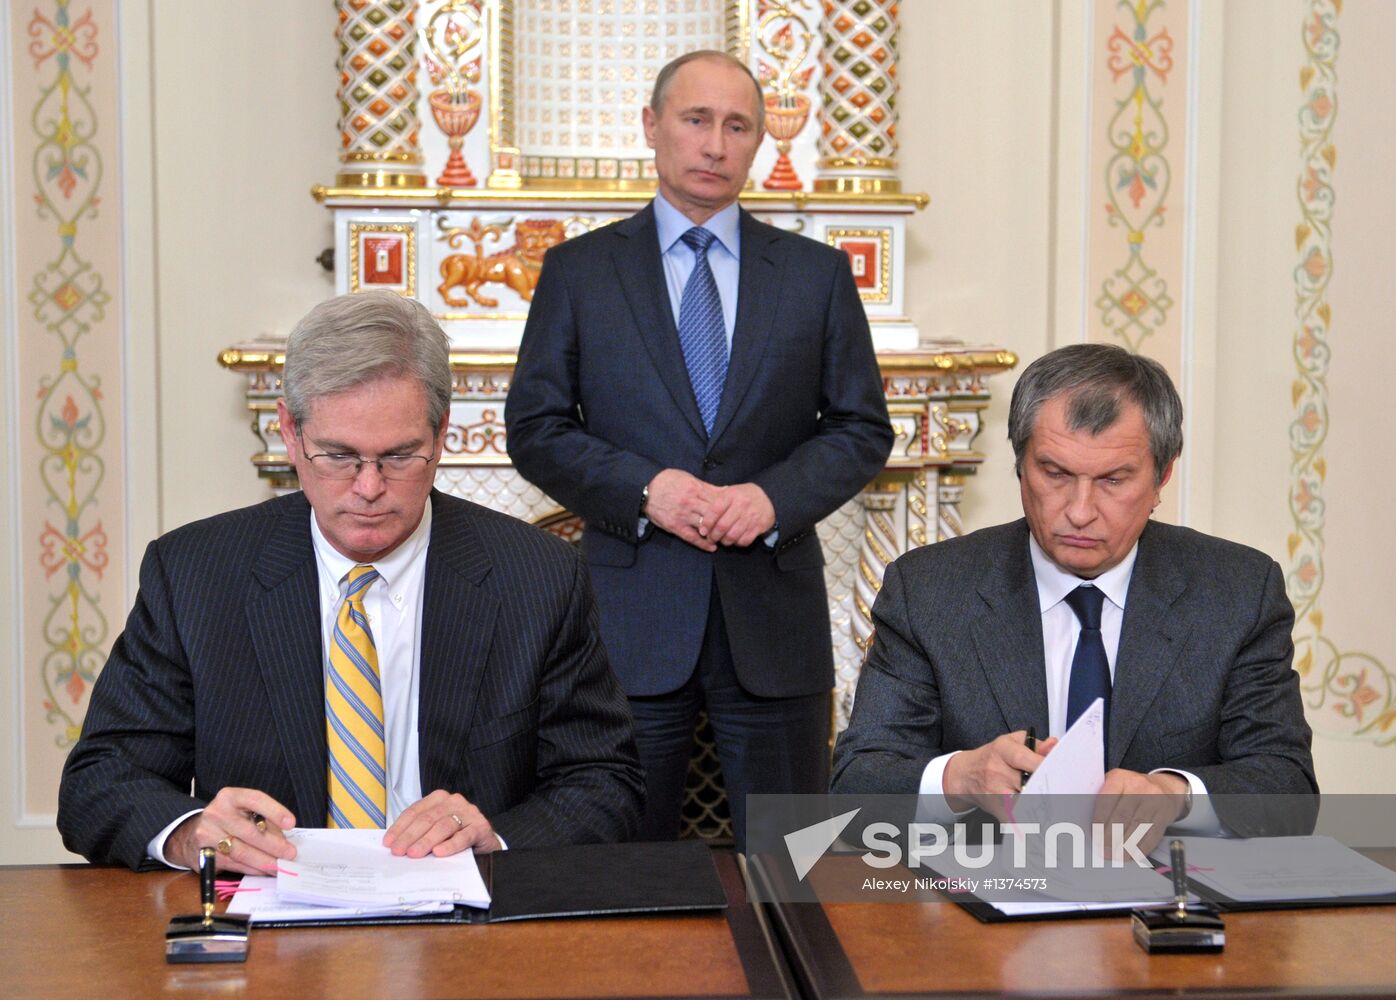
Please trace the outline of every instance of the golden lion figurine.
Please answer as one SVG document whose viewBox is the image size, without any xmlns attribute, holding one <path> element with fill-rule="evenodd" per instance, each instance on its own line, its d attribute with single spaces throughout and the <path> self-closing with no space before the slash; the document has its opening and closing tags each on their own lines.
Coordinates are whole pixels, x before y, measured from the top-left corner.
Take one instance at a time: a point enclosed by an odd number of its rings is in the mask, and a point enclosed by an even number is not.
<svg viewBox="0 0 1396 1000">
<path fill-rule="evenodd" d="M 495 308 L 499 301 L 483 296 L 479 290 L 481 285 L 491 283 L 505 284 L 526 301 L 531 301 L 541 270 L 544 255 L 548 249 L 566 239 L 563 221 L 559 219 L 524 219 L 515 225 L 516 242 L 513 248 L 485 256 L 481 256 L 480 243 L 476 242 L 475 255 L 451 254 L 441 262 L 440 271 L 443 281 L 437 288 L 445 303 L 454 307 L 469 307 L 472 299 L 483 307 Z M 453 298 L 449 291 L 458 286 L 463 287 L 469 298 Z"/>
</svg>

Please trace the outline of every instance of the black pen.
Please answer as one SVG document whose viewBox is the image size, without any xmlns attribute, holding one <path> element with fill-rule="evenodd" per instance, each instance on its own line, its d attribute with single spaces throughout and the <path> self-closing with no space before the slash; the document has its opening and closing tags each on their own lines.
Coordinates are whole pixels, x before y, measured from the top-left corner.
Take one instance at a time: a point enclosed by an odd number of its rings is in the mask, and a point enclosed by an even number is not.
<svg viewBox="0 0 1396 1000">
<path fill-rule="evenodd" d="M 1036 752 L 1036 744 L 1035 727 L 1028 727 L 1025 739 L 1025 746 L 1030 751 Z M 1020 785 L 1020 789 L 1026 786 L 1031 776 L 1031 772 L 1025 770 L 1020 772 L 1021 778 Z"/>
<path fill-rule="evenodd" d="M 1175 919 L 1182 920 L 1187 918 L 1188 889 L 1184 845 L 1181 839 L 1174 839 L 1170 845 L 1170 872 L 1174 893 L 1175 911 Z"/>
</svg>

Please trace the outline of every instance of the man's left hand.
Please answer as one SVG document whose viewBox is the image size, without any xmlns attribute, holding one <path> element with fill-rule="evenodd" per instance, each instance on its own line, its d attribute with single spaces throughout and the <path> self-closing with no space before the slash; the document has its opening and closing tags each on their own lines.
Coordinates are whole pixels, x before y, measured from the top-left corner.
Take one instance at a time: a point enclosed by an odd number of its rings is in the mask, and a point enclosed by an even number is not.
<svg viewBox="0 0 1396 1000">
<path fill-rule="evenodd" d="M 775 510 L 763 489 L 754 483 L 744 483 L 720 488 L 717 492 L 717 498 L 710 503 L 702 518 L 702 533 L 711 543 L 744 548 L 771 531 L 775 524 Z"/>
<path fill-rule="evenodd" d="M 491 825 L 478 808 L 461 795 L 438 789 L 404 810 L 385 833 L 383 843 L 397 856 L 420 858 L 429 855 L 446 857 L 470 848 L 480 853 L 488 853 L 502 847 Z"/>
<path fill-rule="evenodd" d="M 1169 773 L 1145 774 L 1124 769 L 1114 769 L 1107 773 L 1095 804 L 1093 823 L 1105 824 L 1107 839 L 1105 854 L 1112 857 L 1121 844 L 1128 841 L 1136 828 L 1143 826 L 1149 827 L 1138 841 L 1138 852 L 1147 855 L 1162 840 L 1168 826 L 1180 818 L 1183 812 L 1188 782 L 1181 776 Z M 1121 827 L 1122 835 L 1118 840 L 1113 835 L 1112 826 L 1116 823 Z"/>
</svg>

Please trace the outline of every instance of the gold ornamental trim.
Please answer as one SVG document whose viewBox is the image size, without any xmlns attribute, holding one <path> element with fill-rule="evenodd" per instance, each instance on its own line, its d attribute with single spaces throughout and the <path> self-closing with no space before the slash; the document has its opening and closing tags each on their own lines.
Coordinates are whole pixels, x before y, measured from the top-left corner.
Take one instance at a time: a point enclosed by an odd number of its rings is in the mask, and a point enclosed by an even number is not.
<svg viewBox="0 0 1396 1000">
<path fill-rule="evenodd" d="M 655 189 L 651 182 L 643 182 L 644 187 L 630 190 L 561 189 L 554 186 L 505 190 L 479 189 L 459 189 L 436 187 L 366 189 L 362 186 L 314 185 L 309 192 L 317 202 L 348 202 L 366 206 L 403 204 L 452 206 L 457 200 L 463 205 L 496 202 L 545 202 L 590 203 L 621 202 L 641 205 L 653 198 Z M 799 210 L 809 207 L 858 205 L 862 207 L 923 209 L 931 202 L 928 194 L 885 190 L 839 193 L 816 191 L 751 191 L 741 194 L 742 205 L 763 207 L 789 205 Z"/>
<path fill-rule="evenodd" d="M 340 155 L 340 162 L 347 165 L 369 163 L 421 165 L 425 162 L 422 154 L 407 151 L 397 152 L 385 152 L 351 151 Z"/>
<path fill-rule="evenodd" d="M 385 171 L 365 171 L 361 172 L 343 172 L 336 175 L 336 185 L 343 190 L 361 194 L 365 190 L 385 192 L 403 190 L 420 190 L 426 187 L 427 179 L 423 174 Z"/>
<path fill-rule="evenodd" d="M 285 351 L 256 347 L 244 348 L 232 347 L 219 352 L 217 360 L 221 366 L 230 370 L 242 372 L 257 372 L 280 371 L 285 365 Z M 449 356 L 451 368 L 483 371 L 510 370 L 517 364 L 517 351 L 451 351 Z"/>
<path fill-rule="evenodd" d="M 911 351 L 879 352 L 877 358 L 879 366 L 884 373 L 909 374 L 929 369 L 944 372 L 984 371 L 989 374 L 1009 370 L 1016 366 L 1019 359 L 1015 352 L 1004 350 L 970 350 L 963 352 L 941 352 Z"/>
<path fill-rule="evenodd" d="M 378 287 L 397 292 L 407 298 L 414 298 L 417 293 L 417 268 L 416 223 L 350 222 L 348 236 L 350 261 L 349 266 L 349 292 L 354 293 L 363 290 L 360 272 L 362 238 L 380 234 L 402 237 L 403 280 L 400 284 L 386 283 L 375 283 Z"/>
<path fill-rule="evenodd" d="M 891 277 L 891 240 L 893 231 L 891 227 L 877 227 L 875 228 L 829 228 L 825 234 L 825 241 L 830 246 L 839 247 L 839 241 L 845 239 L 872 239 L 877 241 L 879 249 L 878 268 L 878 286 L 874 288 L 858 288 L 861 301 L 879 304 L 891 303 L 890 283 Z"/>
<path fill-rule="evenodd" d="M 898 166 L 898 160 L 891 158 L 869 157 L 857 156 L 859 157 L 826 157 L 818 159 L 817 164 L 818 169 L 878 169 L 895 170 Z"/>
<path fill-rule="evenodd" d="M 865 195 L 872 194 L 894 194 L 901 191 L 900 179 L 895 178 L 837 177 L 815 178 L 813 185 L 815 192 Z"/>
</svg>

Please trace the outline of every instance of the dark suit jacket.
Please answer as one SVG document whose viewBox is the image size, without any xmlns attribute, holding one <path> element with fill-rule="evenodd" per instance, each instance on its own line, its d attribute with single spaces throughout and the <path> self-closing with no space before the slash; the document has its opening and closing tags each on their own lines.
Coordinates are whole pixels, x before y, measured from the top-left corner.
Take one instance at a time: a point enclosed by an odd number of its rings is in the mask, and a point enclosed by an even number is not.
<svg viewBox="0 0 1396 1000">
<path fill-rule="evenodd" d="M 1213 794 L 1317 792 L 1297 676 L 1291 668 L 1293 614 L 1277 563 L 1261 552 L 1187 529 L 1150 521 L 1142 535 L 1125 607 L 1108 724 L 1107 769 L 1175 768 L 1195 773 Z M 850 724 L 835 747 L 832 790 L 843 793 L 905 793 L 917 790 L 926 763 L 942 753 L 978 747 L 1005 733 L 1033 726 L 1041 733 L 1049 731 L 1041 616 L 1024 519 L 909 552 L 889 567 L 873 611 L 875 639 L 860 678 Z"/>
<path fill-rule="evenodd" d="M 749 692 L 765 696 L 796 696 L 828 690 L 833 680 L 822 550 L 814 529 L 818 521 L 859 492 L 882 468 L 893 440 L 867 321 L 843 252 L 763 224 L 742 211 L 738 302 L 727 381 L 711 438 L 703 428 L 681 350 L 666 287 L 652 205 L 633 217 L 550 249 L 534 296 L 506 409 L 509 455 L 522 474 L 587 521 L 582 547 L 596 589 L 605 643 L 624 690 L 631 695 L 662 694 L 682 686 L 697 661 L 715 574 L 738 677 Z M 774 504 L 780 539 L 773 552 L 760 538 L 751 547 L 707 554 L 656 528 L 636 537 L 642 489 L 658 472 L 673 466 L 719 486 L 754 481 Z"/>
<path fill-rule="evenodd" d="M 96 861 L 142 864 L 149 840 L 183 812 L 202 806 L 223 786 L 257 787 L 288 807 L 303 826 L 323 826 L 327 810 L 323 659 L 317 571 L 306 498 L 300 492 L 179 528 L 151 544 L 143 560 L 136 604 L 94 689 L 82 736 L 65 763 L 57 822 L 67 848 Z M 477 805 L 511 847 L 625 839 L 636 827 L 643 794 L 628 712 L 599 642 L 591 593 L 579 560 L 565 543 L 514 519 L 433 491 L 433 519 L 425 569 L 419 695 L 419 747 L 422 789 L 459 792 Z"/>
</svg>

